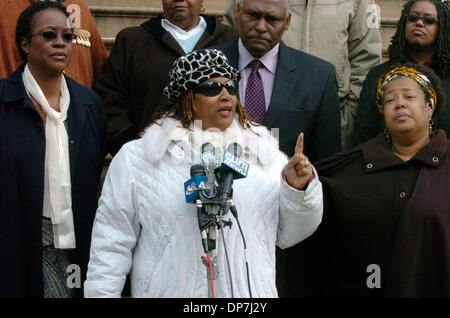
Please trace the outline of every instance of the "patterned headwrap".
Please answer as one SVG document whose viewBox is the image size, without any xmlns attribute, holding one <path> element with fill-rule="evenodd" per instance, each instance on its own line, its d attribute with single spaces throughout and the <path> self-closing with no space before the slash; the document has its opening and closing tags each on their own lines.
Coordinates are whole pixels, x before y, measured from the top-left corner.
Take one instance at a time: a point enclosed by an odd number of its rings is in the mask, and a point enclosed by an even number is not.
<svg viewBox="0 0 450 318">
<path fill-rule="evenodd" d="M 199 51 L 195 51 L 179 58 L 175 61 L 169 74 L 169 83 L 163 90 L 164 95 L 168 97 L 171 102 L 176 102 L 186 92 L 203 82 L 211 78 L 218 77 L 225 77 L 239 81 L 240 77 L 240 73 L 230 65 L 225 55 L 220 51 L 213 49 L 204 49 Z"/>
<path fill-rule="evenodd" d="M 383 114 L 384 112 L 383 100 L 384 90 L 387 84 L 393 80 L 400 77 L 408 77 L 413 79 L 417 82 L 424 92 L 427 100 L 434 112 L 437 102 L 437 95 L 430 81 L 426 76 L 415 69 L 410 67 L 403 66 L 401 67 L 395 68 L 383 76 L 379 78 L 378 82 L 377 91 L 377 102 L 380 113 Z"/>
</svg>

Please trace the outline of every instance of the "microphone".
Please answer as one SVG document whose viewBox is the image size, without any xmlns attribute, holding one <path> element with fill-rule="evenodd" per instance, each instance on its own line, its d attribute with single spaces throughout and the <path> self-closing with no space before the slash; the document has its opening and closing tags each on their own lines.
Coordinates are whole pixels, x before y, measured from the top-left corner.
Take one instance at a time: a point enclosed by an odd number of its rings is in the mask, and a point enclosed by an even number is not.
<svg viewBox="0 0 450 318">
<path fill-rule="evenodd" d="M 207 233 L 206 229 L 209 225 L 210 221 L 207 216 L 203 211 L 202 200 L 204 196 L 200 193 L 206 188 L 207 180 L 205 170 L 202 164 L 193 165 L 190 169 L 191 178 L 184 183 L 185 191 L 186 203 L 193 203 L 197 205 L 197 212 L 198 220 L 201 236 L 203 248 L 206 254 L 209 249 L 207 237 Z"/>
<path fill-rule="evenodd" d="M 202 150 L 201 159 L 204 167 L 205 167 L 207 174 L 208 182 L 210 189 L 210 193 L 209 198 L 212 198 L 216 196 L 216 180 L 215 169 L 220 166 L 221 159 L 220 152 L 219 148 L 215 147 L 211 142 L 206 142 L 201 147 L 201 152 Z"/>
<path fill-rule="evenodd" d="M 193 165 L 190 169 L 191 178 L 187 180 L 184 184 L 186 203 L 194 203 L 195 205 L 197 199 L 199 199 L 199 193 L 198 189 L 206 189 L 208 185 L 208 180 L 206 176 L 205 168 L 201 164 Z"/>
<path fill-rule="evenodd" d="M 214 159 L 215 150 L 215 146 L 210 142 L 208 142 L 201 145 L 201 156 L 202 162 L 206 165 L 211 161 Z"/>
<path fill-rule="evenodd" d="M 219 205 L 222 210 L 225 208 L 227 201 L 232 189 L 233 180 L 247 177 L 248 172 L 249 168 L 249 164 L 243 160 L 239 158 L 242 153 L 242 147 L 238 143 L 234 142 L 229 145 L 224 153 L 222 158 L 222 162 L 220 168 L 221 182 L 221 190 L 220 201 Z"/>
<path fill-rule="evenodd" d="M 201 159 L 203 164 L 202 168 L 205 173 L 207 181 L 209 193 L 207 194 L 199 194 L 201 203 L 197 205 L 198 220 L 201 234 L 203 248 L 205 253 L 215 250 L 216 234 L 216 229 L 215 229 L 217 210 L 218 209 L 217 204 L 213 204 L 216 194 L 216 177 L 215 172 L 216 150 L 217 149 L 211 142 L 207 142 L 201 145 Z"/>
</svg>

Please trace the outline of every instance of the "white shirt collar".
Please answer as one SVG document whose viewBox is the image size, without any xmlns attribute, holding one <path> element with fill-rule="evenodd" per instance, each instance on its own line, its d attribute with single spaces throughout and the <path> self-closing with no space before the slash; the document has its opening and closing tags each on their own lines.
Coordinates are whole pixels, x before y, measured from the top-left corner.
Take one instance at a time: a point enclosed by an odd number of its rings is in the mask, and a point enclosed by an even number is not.
<svg viewBox="0 0 450 318">
<path fill-rule="evenodd" d="M 199 16 L 199 23 L 192 29 L 188 31 L 186 31 L 177 26 L 166 19 L 162 19 L 161 22 L 161 26 L 172 35 L 175 39 L 180 40 L 185 40 L 196 34 L 205 30 L 207 26 L 205 19 L 201 16 Z"/>
</svg>

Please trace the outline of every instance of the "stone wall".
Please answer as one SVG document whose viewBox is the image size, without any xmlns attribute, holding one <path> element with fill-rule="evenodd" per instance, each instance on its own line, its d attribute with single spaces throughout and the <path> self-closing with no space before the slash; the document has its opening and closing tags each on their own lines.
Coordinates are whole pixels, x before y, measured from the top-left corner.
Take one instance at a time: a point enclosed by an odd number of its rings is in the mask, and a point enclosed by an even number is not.
<svg viewBox="0 0 450 318">
<path fill-rule="evenodd" d="M 162 12 L 162 0 L 85 0 L 91 11 L 97 24 L 98 29 L 104 40 L 107 49 L 110 49 L 114 42 L 115 37 L 118 32 L 125 27 L 138 25 L 149 18 Z M 381 17 L 381 32 L 383 44 L 383 54 L 386 59 L 387 49 L 391 38 L 395 31 L 396 26 L 402 7 L 408 0 L 375 0 L 380 7 Z M 207 10 L 206 13 L 220 17 L 222 16 L 227 3 L 227 0 L 205 0 Z"/>
</svg>

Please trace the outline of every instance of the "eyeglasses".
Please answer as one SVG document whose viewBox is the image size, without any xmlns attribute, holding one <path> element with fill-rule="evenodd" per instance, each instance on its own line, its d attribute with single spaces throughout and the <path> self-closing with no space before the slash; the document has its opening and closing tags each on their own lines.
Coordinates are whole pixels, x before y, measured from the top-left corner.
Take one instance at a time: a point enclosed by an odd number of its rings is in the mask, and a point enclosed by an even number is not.
<svg viewBox="0 0 450 318">
<path fill-rule="evenodd" d="M 426 24 L 428 25 L 432 25 L 439 21 L 438 20 L 438 19 L 432 16 L 420 16 L 414 13 L 408 13 L 406 16 L 407 21 L 416 22 L 420 19 Z"/>
<path fill-rule="evenodd" d="M 45 32 L 35 34 L 31 34 L 30 36 L 34 36 L 39 35 L 43 37 L 45 39 L 49 41 L 54 39 L 57 38 L 58 35 L 59 34 L 54 31 L 43 31 Z M 70 32 L 63 32 L 61 36 L 64 41 L 67 42 L 72 42 L 73 38 L 74 40 L 76 36 L 74 33 Z"/>
<path fill-rule="evenodd" d="M 226 88 L 229 94 L 234 95 L 238 95 L 239 91 L 239 85 L 237 81 L 231 79 L 224 83 L 223 83 L 213 80 L 208 80 L 193 88 L 193 92 L 195 93 L 199 93 L 210 97 L 217 96 L 222 91 L 222 87 Z"/>
</svg>

